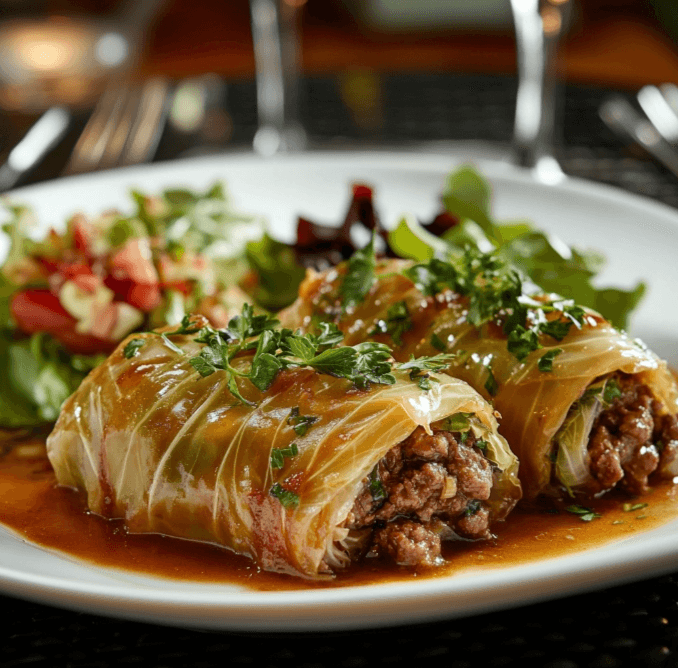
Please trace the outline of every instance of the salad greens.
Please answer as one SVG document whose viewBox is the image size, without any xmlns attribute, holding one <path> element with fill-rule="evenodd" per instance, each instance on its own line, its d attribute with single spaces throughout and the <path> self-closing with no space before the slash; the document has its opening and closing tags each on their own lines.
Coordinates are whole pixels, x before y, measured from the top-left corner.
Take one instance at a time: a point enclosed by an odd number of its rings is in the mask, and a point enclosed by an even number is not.
<svg viewBox="0 0 678 668">
<path fill-rule="evenodd" d="M 496 251 L 496 256 L 514 266 L 545 291 L 563 294 L 577 303 L 595 309 L 619 328 L 626 327 L 629 314 L 639 303 L 645 293 L 645 285 L 641 282 L 629 291 L 613 288 L 598 289 L 592 282 L 606 261 L 599 253 L 568 248 L 560 241 L 535 228 L 527 221 L 498 222 L 491 214 L 491 188 L 486 179 L 470 166 L 464 166 L 448 176 L 442 199 L 447 212 L 458 219 L 458 223 L 445 232 L 441 238 L 436 237 L 410 218 L 403 218 L 389 236 L 389 244 L 401 256 L 420 261 L 426 261 L 440 255 L 455 254 L 459 256 L 466 247 L 483 252 Z"/>
<path fill-rule="evenodd" d="M 249 270 L 245 250 L 246 242 L 263 234 L 260 219 L 236 211 L 223 185 L 218 182 L 203 193 L 174 188 L 153 196 L 137 191 L 132 192 L 133 210 L 128 214 L 112 210 L 90 220 L 78 214 L 69 220 L 64 231 L 52 231 L 39 241 L 34 238 L 35 219 L 29 207 L 6 203 L 6 222 L 2 228 L 9 238 L 9 249 L 0 273 L 0 364 L 5 371 L 5 385 L 0 395 L 0 428 L 30 427 L 55 421 L 64 400 L 74 392 L 90 370 L 102 362 L 113 347 L 126 333 L 124 316 L 137 329 L 180 321 L 186 311 L 195 309 L 208 298 L 228 309 L 229 290 Z M 117 309 L 120 333 L 108 340 L 89 337 L 82 352 L 83 326 L 68 308 L 61 286 L 81 274 L 96 288 L 95 298 L 89 298 L 86 290 L 74 291 L 83 297 L 77 305 L 86 310 L 103 295 Z M 126 289 L 118 286 L 121 266 L 115 266 L 116 259 L 138 240 L 150 249 L 148 270 L 155 277 L 140 285 L 141 293 L 153 301 L 145 306 L 117 293 Z M 136 256 L 120 263 L 123 269 L 132 264 L 131 273 L 140 266 Z M 17 295 L 31 295 L 28 305 L 17 307 Z M 236 295 L 238 310 L 243 299 Z M 101 319 L 101 311 L 89 320 Z M 101 351 L 93 350 L 99 340 Z"/>
<path fill-rule="evenodd" d="M 313 339 L 269 328 L 270 319 L 259 333 L 233 332 L 231 316 L 247 300 L 273 312 L 293 302 L 305 273 L 298 246 L 287 245 L 266 234 L 259 219 L 236 211 L 223 184 L 216 183 L 203 192 L 186 189 L 168 189 L 156 196 L 134 190 L 132 213 L 110 211 L 82 224 L 75 215 L 63 232 L 52 232 L 42 240 L 33 239 L 34 215 L 26 206 L 7 203 L 8 220 L 3 227 L 11 244 L 0 274 L 0 363 L 6 371 L 6 384 L 0 395 L 0 427 L 32 427 L 55 419 L 63 401 L 126 333 L 181 323 L 186 313 L 209 309 L 208 317 L 220 312 L 225 320 L 210 333 L 203 333 L 207 347 L 194 365 L 201 374 L 228 367 L 234 347 L 253 346 L 249 338 L 256 335 L 257 357 L 249 380 L 263 388 L 285 364 L 303 363 L 364 382 L 382 382 L 391 375 L 387 349 L 356 347 L 341 353 L 337 333 L 327 331 Z M 541 333 L 560 341 L 572 325 L 580 327 L 583 313 L 574 303 L 593 308 L 622 328 L 646 289 L 641 282 L 631 290 L 596 287 L 593 281 L 605 262 L 600 254 L 573 250 L 524 221 L 498 222 L 491 213 L 491 185 L 469 165 L 449 174 L 442 197 L 446 211 L 456 223 L 437 236 L 411 218 L 404 218 L 387 236 L 373 220 L 372 241 L 349 259 L 341 288 L 342 308 L 350 310 L 362 300 L 376 279 L 375 240 L 388 239 L 389 252 L 418 261 L 407 273 L 426 295 L 434 295 L 446 286 L 470 296 L 469 322 L 479 325 L 490 320 L 499 307 L 514 313 L 505 323 L 509 349 L 520 360 L 539 347 Z M 77 334 L 18 322 L 13 300 L 19 292 L 41 291 L 49 294 L 63 312 L 57 287 L 70 279 L 74 258 L 116 291 L 119 323 L 108 349 L 79 350 L 76 344 L 84 325 L 79 320 Z M 108 282 L 119 268 L 99 269 L 136 240 L 150 248 L 157 298 L 146 294 L 146 307 L 119 293 L 121 288 Z M 398 345 L 411 323 L 406 304 L 400 301 L 377 326 Z M 546 291 L 566 294 L 572 301 L 525 303 L 523 276 Z M 546 351 L 538 363 L 541 371 L 550 372 L 560 349 Z M 429 384 L 426 367 L 411 369 L 411 374 L 424 390 Z M 143 344 L 143 337 L 129 342 L 124 354 L 134 356 Z M 565 315 L 555 321 L 545 315 L 559 307 Z M 488 392 L 494 390 L 494 379 L 488 363 Z M 541 316 L 526 323 L 525 315 L 539 310 Z M 445 343 L 436 337 L 431 344 L 442 352 Z M 90 313 L 88 323 L 95 328 L 98 319 Z M 174 346 L 169 334 L 164 336 L 166 346 Z"/>
</svg>

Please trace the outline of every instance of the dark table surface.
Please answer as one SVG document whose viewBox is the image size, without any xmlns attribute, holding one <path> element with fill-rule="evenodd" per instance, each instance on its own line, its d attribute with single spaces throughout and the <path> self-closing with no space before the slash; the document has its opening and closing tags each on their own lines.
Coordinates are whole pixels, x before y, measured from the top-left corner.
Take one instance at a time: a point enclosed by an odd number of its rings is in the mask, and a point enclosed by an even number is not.
<svg viewBox="0 0 678 668">
<path fill-rule="evenodd" d="M 284 634 L 256 635 L 194 631 L 109 619 L 1 597 L 4 618 L 0 657 L 1 666 L 70 666 L 78 668 L 117 665 L 172 666 L 253 666 L 306 668 L 440 665 L 449 668 L 538 665 L 550 668 L 606 668 L 623 665 L 650 666 L 678 666 L 678 574 L 512 610 L 431 624 L 345 633 Z M 377 142 L 385 144 L 424 140 L 481 140 L 507 145 L 511 136 L 515 81 L 502 76 L 391 75 L 369 83 L 378 93 L 378 106 L 367 121 L 341 101 L 342 81 L 331 79 L 306 80 L 302 90 L 303 120 L 312 140 L 328 145 L 351 141 L 356 146 Z M 597 109 L 607 90 L 568 86 L 563 92 L 562 130 L 555 151 L 567 174 L 611 184 L 678 208 L 678 181 L 659 166 L 612 135 L 597 117 Z M 182 136 L 168 128 L 163 136 L 157 160 L 171 159 L 187 152 L 223 150 L 248 144 L 256 128 L 255 92 L 252 82 L 227 84 L 224 106 L 230 130 L 217 140 Z M 86 118 L 78 118 L 69 137 L 24 184 L 57 176 Z M 3 126 L 19 133 L 26 120 L 13 118 Z M 4 149 L 12 143 L 11 131 L 7 132 Z"/>
</svg>

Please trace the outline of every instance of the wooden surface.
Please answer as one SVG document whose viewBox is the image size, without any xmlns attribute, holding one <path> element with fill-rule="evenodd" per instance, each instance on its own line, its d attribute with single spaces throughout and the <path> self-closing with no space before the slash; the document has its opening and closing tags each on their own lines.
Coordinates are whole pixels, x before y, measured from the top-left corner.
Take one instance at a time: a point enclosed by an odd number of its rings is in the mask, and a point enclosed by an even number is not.
<svg viewBox="0 0 678 668">
<path fill-rule="evenodd" d="M 364 68 L 382 72 L 421 71 L 511 73 L 515 72 L 515 50 L 511 30 L 493 33 L 473 33 L 444 29 L 435 32 L 389 34 L 372 29 L 338 0 L 309 0 L 301 10 L 302 62 L 305 74 L 322 75 Z M 648 82 L 678 81 L 678 45 L 673 43 L 646 0 L 607 2 L 603 0 L 579 0 L 568 36 L 563 43 L 559 68 L 561 75 L 571 82 L 633 88 Z M 190 2 L 186 0 L 170 0 L 157 18 L 146 41 L 146 52 L 142 67 L 144 74 L 162 73 L 178 77 L 215 71 L 229 78 L 252 78 L 254 70 L 248 3 L 244 0 Z"/>
</svg>

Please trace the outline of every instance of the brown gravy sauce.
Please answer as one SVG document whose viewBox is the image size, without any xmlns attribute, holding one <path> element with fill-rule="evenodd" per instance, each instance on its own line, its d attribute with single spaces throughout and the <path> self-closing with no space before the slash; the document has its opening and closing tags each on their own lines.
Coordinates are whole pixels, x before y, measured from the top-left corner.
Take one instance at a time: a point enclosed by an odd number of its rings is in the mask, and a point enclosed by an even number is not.
<svg viewBox="0 0 678 668">
<path fill-rule="evenodd" d="M 241 584 L 257 590 L 285 590 L 360 585 L 391 580 L 447 576 L 467 570 L 506 567 L 574 553 L 618 540 L 663 524 L 678 516 L 678 485 L 667 483 L 656 486 L 649 494 L 634 499 L 612 493 L 588 505 L 602 516 L 587 523 L 565 509 L 566 503 L 557 508 L 540 506 L 517 508 L 504 523 L 495 525 L 496 541 L 477 543 L 455 542 L 445 548 L 446 566 L 417 572 L 369 559 L 342 573 L 331 581 L 318 582 L 261 571 L 249 559 L 217 546 L 152 534 L 128 534 L 121 521 L 106 520 L 86 511 L 83 496 L 73 490 L 57 486 L 54 474 L 46 457 L 43 441 L 36 439 L 24 443 L 0 456 L 0 521 L 22 538 L 45 549 L 65 553 L 96 566 L 120 569 L 160 577 L 200 582 Z M 634 504 L 649 504 L 645 507 L 629 510 Z"/>
</svg>

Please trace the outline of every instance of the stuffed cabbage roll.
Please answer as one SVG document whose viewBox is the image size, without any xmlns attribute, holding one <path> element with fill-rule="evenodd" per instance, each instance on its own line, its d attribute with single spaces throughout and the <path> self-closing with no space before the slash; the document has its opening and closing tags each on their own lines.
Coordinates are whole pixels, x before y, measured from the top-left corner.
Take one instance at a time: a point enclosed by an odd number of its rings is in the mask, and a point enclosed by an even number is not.
<svg viewBox="0 0 678 668">
<path fill-rule="evenodd" d="M 519 274 L 495 256 L 468 251 L 463 256 L 417 264 L 400 260 L 373 261 L 366 252 L 324 274 L 310 272 L 301 287 L 298 301 L 280 315 L 284 325 L 310 331 L 321 321 L 332 321 L 346 334 L 346 343 L 369 340 L 389 342 L 398 360 L 439 351 L 456 353 L 446 372 L 469 383 L 496 407 L 500 414 L 500 431 L 520 461 L 520 476 L 526 498 L 544 493 L 596 495 L 617 486 L 633 494 L 645 492 L 652 479 L 678 475 L 678 393 L 675 380 L 664 362 L 638 341 L 615 329 L 596 312 L 581 308 L 559 296 L 541 294 L 536 286 L 524 284 Z"/>
<path fill-rule="evenodd" d="M 227 331 L 217 332 L 194 320 L 178 332 L 137 335 L 124 341 L 104 364 L 93 371 L 65 404 L 48 444 L 48 454 L 60 484 L 85 490 L 90 511 L 109 518 L 124 518 L 130 532 L 154 532 L 215 543 L 252 558 L 263 569 L 311 577 L 323 577 L 368 554 L 389 555 L 400 564 L 417 567 L 441 562 L 441 541 L 489 539 L 493 522 L 505 518 L 520 497 L 516 459 L 498 432 L 492 407 L 463 381 L 384 361 L 390 354 L 363 359 L 373 348 L 350 349 L 356 364 L 349 372 L 336 361 L 347 357 L 345 348 L 332 348 L 333 332 L 322 340 L 267 330 L 250 339 L 257 328 L 241 328 L 241 342 Z M 278 361 L 279 369 L 263 383 L 264 367 Z"/>
</svg>

